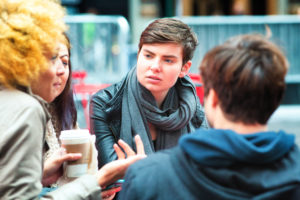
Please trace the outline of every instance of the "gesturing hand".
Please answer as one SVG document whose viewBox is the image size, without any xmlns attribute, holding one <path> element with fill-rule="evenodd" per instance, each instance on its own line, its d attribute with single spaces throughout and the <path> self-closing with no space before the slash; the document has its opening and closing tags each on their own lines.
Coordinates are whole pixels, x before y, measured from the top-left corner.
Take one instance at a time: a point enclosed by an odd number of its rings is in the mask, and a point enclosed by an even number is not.
<svg viewBox="0 0 300 200">
<path fill-rule="evenodd" d="M 103 188 L 121 178 L 124 176 L 126 171 L 129 166 L 138 160 L 139 160 L 146 157 L 144 150 L 144 147 L 141 139 L 139 135 L 136 135 L 135 138 L 137 153 L 134 152 L 128 144 L 121 140 L 118 141 L 118 143 L 122 148 L 124 151 L 124 153 L 121 149 L 117 144 L 114 144 L 114 148 L 118 156 L 118 160 L 114 161 L 111 162 L 103 166 L 97 173 L 97 177 L 99 185 Z M 126 152 L 127 157 L 126 159 L 125 156 L 126 158 L 125 154 Z"/>
<path fill-rule="evenodd" d="M 119 146 L 116 144 L 113 146 L 118 157 L 118 160 L 125 159 L 125 154 L 126 153 L 127 154 L 127 158 L 133 156 L 137 155 L 141 155 L 146 156 L 144 151 L 144 147 L 141 139 L 139 135 L 136 135 L 134 139 L 135 139 L 137 152 L 136 154 L 129 145 L 122 140 L 120 139 L 118 142 Z M 122 151 L 120 147 L 122 147 L 122 148 L 125 152 Z"/>
</svg>

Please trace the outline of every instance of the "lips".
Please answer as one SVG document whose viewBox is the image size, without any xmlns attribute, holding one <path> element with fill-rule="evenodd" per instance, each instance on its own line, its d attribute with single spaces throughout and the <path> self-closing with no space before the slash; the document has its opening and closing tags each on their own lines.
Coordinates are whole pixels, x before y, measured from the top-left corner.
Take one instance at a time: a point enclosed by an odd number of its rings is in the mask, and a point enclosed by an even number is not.
<svg viewBox="0 0 300 200">
<path fill-rule="evenodd" d="M 159 77 L 151 75 L 152 76 L 147 76 L 147 78 L 159 81 L 161 80 Z"/>
<path fill-rule="evenodd" d="M 146 76 L 147 83 L 148 83 L 156 85 L 161 83 L 161 79 L 157 76 L 152 75 L 150 76 Z"/>
<path fill-rule="evenodd" d="M 61 83 L 54 83 L 53 86 L 56 87 L 60 87 L 61 85 Z"/>
</svg>

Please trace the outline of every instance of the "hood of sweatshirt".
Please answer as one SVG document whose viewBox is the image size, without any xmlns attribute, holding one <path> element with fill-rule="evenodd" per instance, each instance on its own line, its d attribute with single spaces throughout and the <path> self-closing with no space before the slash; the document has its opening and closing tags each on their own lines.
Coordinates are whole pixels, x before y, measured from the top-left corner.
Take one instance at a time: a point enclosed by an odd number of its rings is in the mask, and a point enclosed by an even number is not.
<svg viewBox="0 0 300 200">
<path fill-rule="evenodd" d="M 194 134 L 185 135 L 180 139 L 177 153 L 172 158 L 172 162 L 177 175 L 192 193 L 198 195 L 200 199 L 240 199 L 265 199 L 297 199 L 300 195 L 300 152 L 298 147 L 294 144 L 295 136 L 282 131 L 276 132 L 266 132 L 244 135 L 240 135 L 230 130 L 209 129 L 209 130 L 198 129 Z"/>
<path fill-rule="evenodd" d="M 294 145 L 295 137 L 294 135 L 288 134 L 282 131 L 276 132 L 263 132 L 259 133 L 242 135 L 231 130 L 212 129 L 208 130 L 201 130 L 201 133 L 197 133 L 183 136 L 179 142 L 180 147 L 191 157 L 197 162 L 204 166 L 215 167 L 224 167 L 229 166 L 237 162 L 239 163 L 264 164 L 271 163 L 280 158 L 288 152 L 289 152 Z"/>
</svg>

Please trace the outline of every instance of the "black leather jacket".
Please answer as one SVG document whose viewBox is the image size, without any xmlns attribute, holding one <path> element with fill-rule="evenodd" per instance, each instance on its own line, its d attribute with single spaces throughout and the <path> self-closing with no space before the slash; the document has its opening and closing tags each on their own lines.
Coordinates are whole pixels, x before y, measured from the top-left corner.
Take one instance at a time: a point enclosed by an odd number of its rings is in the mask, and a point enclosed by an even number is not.
<svg viewBox="0 0 300 200">
<path fill-rule="evenodd" d="M 117 159 L 117 156 L 113 148 L 113 144 L 117 142 L 120 137 L 121 120 L 122 100 L 124 88 L 124 81 L 119 82 L 99 91 L 92 96 L 90 104 L 90 125 L 91 133 L 96 135 L 96 147 L 98 151 L 98 167 L 100 168 L 105 164 L 112 161 Z M 197 111 L 192 119 L 192 125 L 196 128 L 208 128 L 203 109 L 200 102 L 197 107 Z"/>
</svg>

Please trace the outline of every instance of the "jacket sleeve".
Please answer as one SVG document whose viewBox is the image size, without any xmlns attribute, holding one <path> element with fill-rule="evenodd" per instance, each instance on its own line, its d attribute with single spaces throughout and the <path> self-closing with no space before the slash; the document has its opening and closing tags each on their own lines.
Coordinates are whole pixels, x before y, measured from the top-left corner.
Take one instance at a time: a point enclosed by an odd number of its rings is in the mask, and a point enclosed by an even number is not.
<svg viewBox="0 0 300 200">
<path fill-rule="evenodd" d="M 192 117 L 192 122 L 195 127 L 198 128 L 208 129 L 209 127 L 209 125 L 207 121 L 203 107 L 200 102 L 198 96 L 197 99 L 197 105 L 196 112 L 193 118 Z"/>
<path fill-rule="evenodd" d="M 33 100 L 33 98 L 24 96 L 28 99 L 24 101 L 18 101 L 11 100 L 14 105 L 6 102 L 6 107 L 1 107 L 1 112 L 0 131 L 1 138 L 0 145 L 0 199 L 33 199 L 37 197 L 42 187 L 41 181 L 42 175 L 42 152 L 44 132 L 45 131 L 46 117 L 42 108 L 37 101 Z"/>
<path fill-rule="evenodd" d="M 100 97 L 99 92 L 92 97 L 90 104 L 90 129 L 92 134 L 95 134 L 96 138 L 96 140 L 95 144 L 98 151 L 98 168 L 100 168 L 105 164 L 112 161 L 117 159 L 117 156 L 114 150 L 113 145 L 117 142 L 115 137 L 112 131 L 109 126 L 108 121 L 107 113 L 105 109 L 106 101 Z M 101 90 L 100 93 L 102 92 Z"/>
<path fill-rule="evenodd" d="M 37 199 L 42 189 L 41 178 L 42 180 L 43 166 L 42 155 L 44 140 L 44 136 L 47 118 L 43 108 L 38 101 L 26 94 L 26 95 L 16 92 L 7 93 L 10 97 L 10 101 L 1 96 L 0 101 L 1 120 L 0 121 L 0 137 L 1 135 L 0 146 L 0 199 Z M 84 199 L 101 199 L 100 194 L 101 190 L 94 176 L 88 175 L 86 177 L 80 178 L 75 182 L 65 187 L 59 189 L 53 193 L 49 194 L 49 199 Z"/>
<path fill-rule="evenodd" d="M 56 190 L 47 194 L 40 199 L 44 200 L 48 199 L 61 200 L 69 199 L 76 200 L 87 200 L 85 199 L 92 200 L 94 199 L 101 200 L 101 190 L 99 186 L 95 177 L 96 176 L 90 175 L 84 175 L 74 181 L 64 185 Z"/>
</svg>

